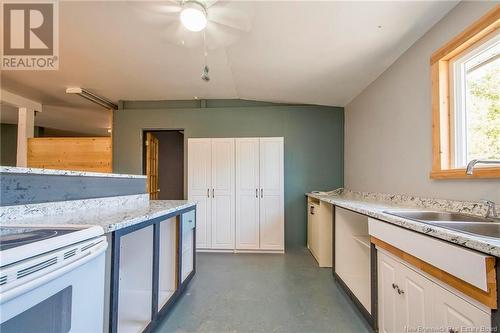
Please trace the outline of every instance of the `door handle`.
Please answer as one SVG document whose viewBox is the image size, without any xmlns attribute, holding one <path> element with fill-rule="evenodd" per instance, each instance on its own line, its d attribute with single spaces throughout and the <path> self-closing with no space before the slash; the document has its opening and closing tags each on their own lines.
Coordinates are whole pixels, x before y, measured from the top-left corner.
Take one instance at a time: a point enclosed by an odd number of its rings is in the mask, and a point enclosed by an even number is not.
<svg viewBox="0 0 500 333">
<path fill-rule="evenodd" d="M 207 189 L 207 197 L 210 198 L 210 189 Z"/>
<path fill-rule="evenodd" d="M 255 193 L 255 197 L 258 198 L 258 190 L 256 187 Z"/>
<path fill-rule="evenodd" d="M 212 198 L 216 197 L 214 195 L 214 189 L 212 187 Z"/>
<path fill-rule="evenodd" d="M 261 188 L 261 198 L 263 198 L 263 188 Z"/>
</svg>

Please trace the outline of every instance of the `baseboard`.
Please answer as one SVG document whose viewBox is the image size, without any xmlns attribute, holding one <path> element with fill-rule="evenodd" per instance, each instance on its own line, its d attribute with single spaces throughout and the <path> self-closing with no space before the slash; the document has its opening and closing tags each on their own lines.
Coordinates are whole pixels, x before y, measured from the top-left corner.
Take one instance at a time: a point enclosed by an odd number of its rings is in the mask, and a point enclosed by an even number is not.
<svg viewBox="0 0 500 333">
<path fill-rule="evenodd" d="M 283 250 L 265 250 L 259 249 L 251 250 L 253 249 L 245 250 L 240 250 L 236 249 L 235 251 L 234 249 L 234 253 L 258 253 L 277 254 L 283 254 L 286 252 Z"/>
<path fill-rule="evenodd" d="M 203 253 L 232 253 L 236 254 L 241 253 L 249 253 L 270 254 L 283 254 L 286 252 L 283 250 L 269 250 L 257 249 L 253 250 L 253 249 L 244 250 L 238 249 L 196 249 L 196 252 Z"/>
<path fill-rule="evenodd" d="M 232 249 L 196 249 L 196 252 L 205 253 L 234 253 L 234 250 Z"/>
</svg>

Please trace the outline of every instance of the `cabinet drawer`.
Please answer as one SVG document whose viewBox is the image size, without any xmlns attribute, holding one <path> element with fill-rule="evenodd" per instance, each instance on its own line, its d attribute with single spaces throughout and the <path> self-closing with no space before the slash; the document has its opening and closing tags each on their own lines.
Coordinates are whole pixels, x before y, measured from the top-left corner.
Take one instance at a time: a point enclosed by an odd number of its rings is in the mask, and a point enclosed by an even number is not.
<svg viewBox="0 0 500 333">
<path fill-rule="evenodd" d="M 183 232 L 186 232 L 191 230 L 195 228 L 195 212 L 196 211 L 192 210 L 183 214 L 182 215 L 182 224 L 183 222 L 182 228 Z"/>
</svg>

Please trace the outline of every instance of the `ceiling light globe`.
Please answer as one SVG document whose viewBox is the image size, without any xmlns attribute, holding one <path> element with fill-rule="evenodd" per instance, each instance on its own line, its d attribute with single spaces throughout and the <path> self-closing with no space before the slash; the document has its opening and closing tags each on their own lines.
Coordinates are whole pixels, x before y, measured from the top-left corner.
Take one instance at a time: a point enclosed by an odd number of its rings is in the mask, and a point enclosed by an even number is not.
<svg viewBox="0 0 500 333">
<path fill-rule="evenodd" d="M 191 6 L 187 6 L 181 11 L 180 15 L 180 19 L 184 27 L 189 30 L 195 32 L 201 31 L 206 27 L 207 23 L 207 19 L 206 14 L 203 7 L 198 5 L 198 7 L 194 2 Z"/>
</svg>

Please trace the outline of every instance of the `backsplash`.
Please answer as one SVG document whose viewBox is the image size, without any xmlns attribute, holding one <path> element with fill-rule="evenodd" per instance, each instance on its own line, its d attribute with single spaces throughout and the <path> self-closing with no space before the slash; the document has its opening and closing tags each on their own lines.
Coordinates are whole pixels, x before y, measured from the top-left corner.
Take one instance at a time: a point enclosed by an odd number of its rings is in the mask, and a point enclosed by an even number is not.
<svg viewBox="0 0 500 333">
<path fill-rule="evenodd" d="M 332 195 L 337 195 L 344 198 L 349 199 L 375 202 L 379 202 L 396 206 L 404 206 L 410 208 L 421 208 L 446 211 L 481 216 L 485 216 L 488 208 L 484 203 L 480 202 L 463 201 L 443 199 L 429 198 L 403 194 L 393 194 L 369 192 L 352 191 L 348 189 L 340 188 L 328 193 Z M 500 204 L 496 202 L 497 218 L 500 218 Z"/>
</svg>

